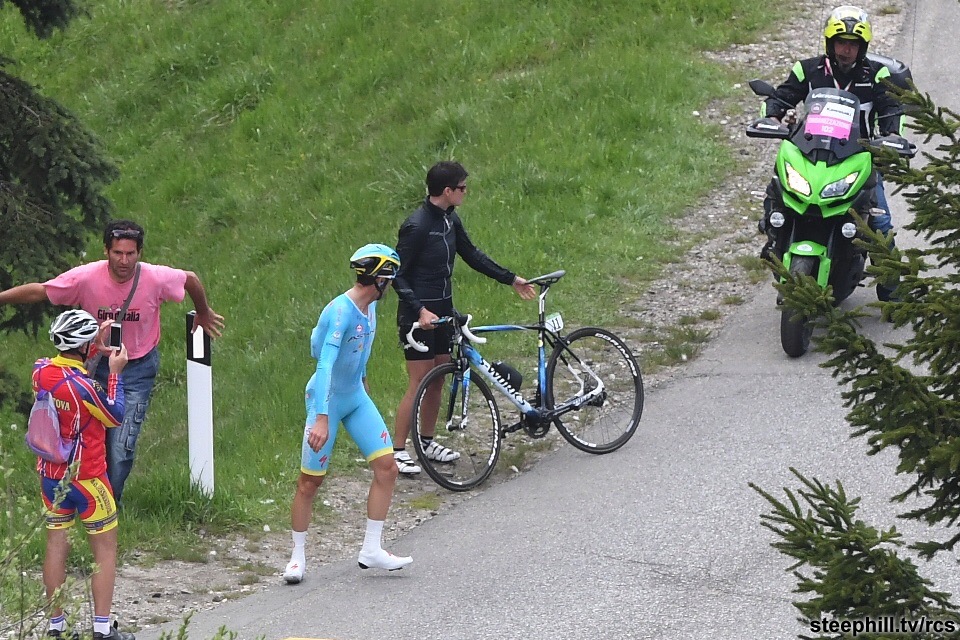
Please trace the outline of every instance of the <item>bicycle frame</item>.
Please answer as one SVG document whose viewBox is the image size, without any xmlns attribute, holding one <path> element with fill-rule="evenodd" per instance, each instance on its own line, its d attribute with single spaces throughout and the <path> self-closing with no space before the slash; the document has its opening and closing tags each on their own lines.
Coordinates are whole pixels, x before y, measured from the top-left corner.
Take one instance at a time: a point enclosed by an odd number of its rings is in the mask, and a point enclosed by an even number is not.
<svg viewBox="0 0 960 640">
<path fill-rule="evenodd" d="M 512 389 L 500 374 L 465 337 L 459 326 L 455 326 L 453 356 L 452 360 L 462 373 L 463 394 L 468 398 L 472 366 L 496 389 L 511 401 L 526 419 L 536 423 L 547 423 L 587 403 L 604 393 L 604 386 L 601 379 L 588 369 L 589 373 L 598 383 L 589 393 L 583 395 L 583 389 L 576 395 L 551 409 L 545 407 L 548 345 L 551 353 L 560 345 L 566 350 L 566 344 L 560 332 L 551 328 L 545 314 L 545 300 L 551 284 L 540 283 L 541 290 L 538 299 L 538 323 L 531 325 L 489 325 L 469 329 L 473 334 L 515 331 L 536 331 L 538 335 L 537 346 L 538 360 L 536 396 L 538 405 L 531 404 L 520 391 Z M 451 403 L 459 390 L 455 386 L 450 396 Z"/>
<path fill-rule="evenodd" d="M 537 322 L 533 324 L 501 324 L 471 328 L 472 317 L 456 312 L 431 320 L 432 326 L 446 325 L 451 337 L 449 362 L 446 357 L 428 371 L 418 385 L 410 416 L 413 429 L 413 444 L 424 471 L 443 488 L 461 492 L 478 486 L 492 474 L 507 435 L 521 430 L 531 438 L 544 438 L 553 427 L 574 447 L 589 454 L 606 454 L 620 449 L 637 430 L 643 406 L 643 390 L 639 367 L 628 345 L 619 336 L 601 327 L 582 327 L 565 332 L 560 313 L 545 314 L 547 290 L 566 274 L 561 270 L 527 280 L 530 285 L 539 285 Z M 511 331 L 532 331 L 537 333 L 537 355 L 536 388 L 522 392 L 519 373 L 484 358 L 479 347 L 488 341 L 481 334 Z M 411 349 L 424 353 L 431 349 L 413 336 L 421 324 L 413 322 L 404 338 Z M 509 412 L 509 424 L 504 424 L 497 392 L 519 410 Z"/>
</svg>

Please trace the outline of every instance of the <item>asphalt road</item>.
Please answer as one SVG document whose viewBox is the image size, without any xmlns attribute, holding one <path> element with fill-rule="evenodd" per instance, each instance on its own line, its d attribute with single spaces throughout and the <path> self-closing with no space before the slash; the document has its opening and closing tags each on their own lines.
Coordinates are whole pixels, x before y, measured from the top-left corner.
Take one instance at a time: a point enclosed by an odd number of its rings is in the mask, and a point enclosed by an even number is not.
<svg viewBox="0 0 960 640">
<path fill-rule="evenodd" d="M 773 290 L 763 284 L 754 299 L 739 309 L 712 345 L 673 382 L 649 392 L 640 431 L 622 451 L 598 458 L 566 448 L 516 480 L 492 487 L 450 513 L 431 520 L 396 542 L 393 550 L 416 558 L 410 569 L 390 574 L 361 572 L 354 561 L 310 567 L 306 580 L 296 587 L 281 586 L 193 617 L 190 638 L 210 638 L 222 624 L 239 633 L 239 637 L 420 640 L 490 638 L 646 638 L 662 640 L 793 638 L 804 631 L 791 604 L 796 580 L 784 570 L 790 563 L 769 546 L 773 536 L 758 524 L 767 503 L 746 485 L 750 480 L 779 495 L 781 486 L 798 487 L 788 467 L 830 482 L 840 478 L 849 493 L 862 496 L 861 517 L 878 526 L 898 525 L 911 539 L 924 528 L 896 521 L 887 499 L 905 483 L 893 475 L 893 454 L 867 458 L 862 440 L 850 440 L 837 385 L 818 365 L 822 355 L 790 360 L 781 352 Z M 960 80 L 956 71 L 960 41 L 960 4 L 955 0 L 922 0 L 918 11 L 908 15 L 899 49 L 891 53 L 909 63 L 919 86 L 942 105 L 960 105 Z M 922 565 L 941 589 L 960 593 L 960 569 L 949 559 Z M 904 337 L 876 318 L 865 321 L 865 333 L 880 341 Z M 902 199 L 892 198 L 898 228 L 908 218 Z M 862 288 L 847 304 L 868 303 L 873 292 Z M 901 233 L 901 245 L 918 242 Z M 142 631 L 137 637 L 147 640 L 157 635 Z"/>
</svg>

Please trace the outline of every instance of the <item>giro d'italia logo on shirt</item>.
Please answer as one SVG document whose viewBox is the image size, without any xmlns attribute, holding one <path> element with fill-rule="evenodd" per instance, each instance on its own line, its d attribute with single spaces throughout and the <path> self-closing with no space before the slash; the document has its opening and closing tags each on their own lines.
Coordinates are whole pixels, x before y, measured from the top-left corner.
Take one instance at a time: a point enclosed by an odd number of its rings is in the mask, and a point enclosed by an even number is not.
<svg viewBox="0 0 960 640">
<path fill-rule="evenodd" d="M 97 321 L 111 320 L 115 320 L 131 322 L 136 322 L 140 320 L 140 312 L 138 308 L 129 308 L 123 318 L 119 318 L 120 312 L 120 306 L 113 306 L 109 307 L 100 307 L 97 311 Z"/>
</svg>

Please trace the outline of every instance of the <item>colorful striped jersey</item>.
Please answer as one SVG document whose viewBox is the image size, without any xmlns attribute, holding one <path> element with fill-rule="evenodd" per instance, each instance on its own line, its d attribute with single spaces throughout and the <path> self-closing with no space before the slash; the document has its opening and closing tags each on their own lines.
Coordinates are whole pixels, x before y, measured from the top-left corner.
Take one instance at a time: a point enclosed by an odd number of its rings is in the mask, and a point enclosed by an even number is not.
<svg viewBox="0 0 960 640">
<path fill-rule="evenodd" d="M 43 358 L 36 361 L 33 370 L 33 389 L 36 394 L 41 388 L 49 391 L 65 378 L 70 378 L 52 392 L 60 419 L 61 438 L 74 439 L 79 431 L 79 440 L 74 459 L 81 462 L 75 479 L 88 479 L 98 477 L 106 473 L 105 427 L 117 427 L 123 420 L 125 406 L 122 380 L 116 375 L 110 375 L 109 389 L 104 389 L 102 385 L 88 376 L 87 372 L 79 361 L 59 355 L 53 358 Z M 69 465 L 50 463 L 38 457 L 37 469 L 45 478 L 62 479 Z"/>
</svg>

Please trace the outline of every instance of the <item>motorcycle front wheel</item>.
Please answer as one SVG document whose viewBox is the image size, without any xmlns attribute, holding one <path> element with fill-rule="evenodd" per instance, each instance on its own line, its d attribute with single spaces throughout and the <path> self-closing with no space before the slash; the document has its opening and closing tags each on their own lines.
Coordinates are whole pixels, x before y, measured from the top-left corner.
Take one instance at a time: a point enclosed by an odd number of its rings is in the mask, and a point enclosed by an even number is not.
<svg viewBox="0 0 960 640">
<path fill-rule="evenodd" d="M 781 312 L 781 324 L 780 329 L 782 349 L 790 357 L 800 357 L 808 351 L 813 330 L 813 323 L 806 317 L 791 308 L 784 306 Z M 814 278 L 818 268 L 818 260 L 811 256 L 798 256 L 794 255 L 789 270 L 794 275 L 805 274 Z"/>
</svg>

